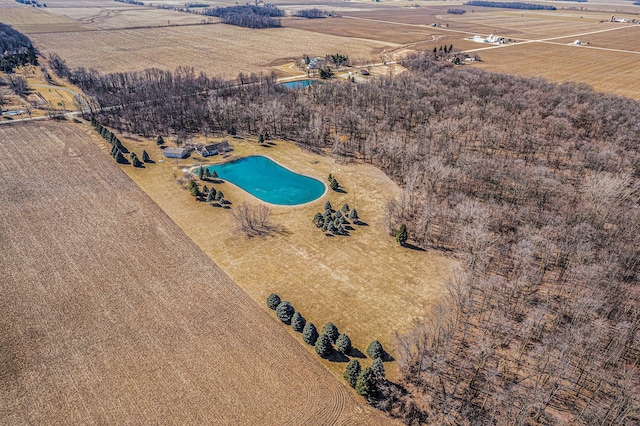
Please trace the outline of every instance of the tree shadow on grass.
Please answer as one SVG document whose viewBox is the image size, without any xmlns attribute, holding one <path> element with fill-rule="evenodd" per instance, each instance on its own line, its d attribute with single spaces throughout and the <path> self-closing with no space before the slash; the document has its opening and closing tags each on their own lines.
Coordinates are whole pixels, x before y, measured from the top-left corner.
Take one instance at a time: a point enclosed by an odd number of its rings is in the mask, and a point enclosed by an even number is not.
<svg viewBox="0 0 640 426">
<path fill-rule="evenodd" d="M 359 226 L 369 226 L 369 224 L 365 222 L 358 220 L 359 221 L 354 221 L 354 225 L 355 224 Z"/>
<path fill-rule="evenodd" d="M 348 355 L 355 358 L 365 359 L 366 357 L 367 356 L 358 349 L 354 347 L 352 347 Z"/>
<path fill-rule="evenodd" d="M 331 362 L 335 362 L 344 363 L 349 361 L 349 358 L 345 355 L 339 351 L 333 350 L 330 354 L 324 357 L 323 358 Z"/>
<path fill-rule="evenodd" d="M 339 187 L 338 188 L 333 190 L 333 191 L 338 193 L 345 194 L 347 193 L 343 188 Z"/>
<path fill-rule="evenodd" d="M 426 251 L 425 249 L 414 245 L 409 243 L 406 243 L 402 246 L 404 247 L 412 250 L 425 252 Z"/>
</svg>

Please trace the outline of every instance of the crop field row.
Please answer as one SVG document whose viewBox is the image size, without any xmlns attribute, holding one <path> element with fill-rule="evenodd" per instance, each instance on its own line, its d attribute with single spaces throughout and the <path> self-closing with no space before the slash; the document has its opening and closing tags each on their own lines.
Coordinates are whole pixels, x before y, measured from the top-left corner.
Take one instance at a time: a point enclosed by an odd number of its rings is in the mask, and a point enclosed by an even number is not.
<svg viewBox="0 0 640 426">
<path fill-rule="evenodd" d="M 88 125 L 50 122 L 0 126 L 0 242 L 2 279 L 0 283 L 0 395 L 3 424 L 176 424 L 386 424 L 384 416 L 358 404 L 355 395 L 328 373 L 319 363 L 194 244 L 84 132 Z"/>
<path fill-rule="evenodd" d="M 75 34 L 33 34 L 32 39 L 40 51 L 46 53 L 55 52 L 65 59 L 72 68 L 79 67 L 94 68 L 103 72 L 131 71 L 154 67 L 172 70 L 181 65 L 192 66 L 198 71 L 204 71 L 211 76 L 234 78 L 241 72 L 249 73 L 263 71 L 273 62 L 287 58 L 298 59 L 304 54 L 321 55 L 338 52 L 354 57 L 368 57 L 379 58 L 378 52 L 398 45 L 394 44 L 325 35 L 289 28 L 254 30 L 219 24 L 188 27 L 174 27 L 132 30 L 118 30 L 103 32 L 91 32 L 79 37 Z"/>
</svg>

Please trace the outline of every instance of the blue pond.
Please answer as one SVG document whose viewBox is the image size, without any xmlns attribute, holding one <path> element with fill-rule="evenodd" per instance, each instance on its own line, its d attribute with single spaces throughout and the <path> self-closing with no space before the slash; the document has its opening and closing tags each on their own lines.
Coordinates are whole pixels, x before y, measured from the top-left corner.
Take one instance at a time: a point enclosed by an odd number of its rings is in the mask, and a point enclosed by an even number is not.
<svg viewBox="0 0 640 426">
<path fill-rule="evenodd" d="M 279 205 L 299 205 L 315 200 L 325 193 L 325 185 L 317 179 L 295 173 L 279 165 L 267 157 L 261 156 L 251 156 L 218 165 L 212 165 L 207 167 L 212 173 L 214 169 L 220 178 L 234 184 L 259 199 L 268 203 Z"/>
<path fill-rule="evenodd" d="M 302 89 L 314 84 L 314 80 L 308 79 L 304 79 L 306 80 L 302 80 L 287 82 L 281 83 L 282 86 L 292 89 Z"/>
</svg>

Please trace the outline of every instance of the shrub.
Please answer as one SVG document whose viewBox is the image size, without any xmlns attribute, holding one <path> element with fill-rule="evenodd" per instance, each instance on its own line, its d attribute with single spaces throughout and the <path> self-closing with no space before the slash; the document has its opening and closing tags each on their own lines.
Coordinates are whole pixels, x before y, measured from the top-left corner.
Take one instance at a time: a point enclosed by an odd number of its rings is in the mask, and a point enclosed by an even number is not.
<svg viewBox="0 0 640 426">
<path fill-rule="evenodd" d="M 304 317 L 298 312 L 294 312 L 291 322 L 292 329 L 297 332 L 302 332 L 304 329 L 306 321 Z"/>
<path fill-rule="evenodd" d="M 281 321 L 286 324 L 290 324 L 292 317 L 295 312 L 295 310 L 291 303 L 287 301 L 283 301 L 276 307 L 276 314 Z"/>
<path fill-rule="evenodd" d="M 336 347 L 338 351 L 344 354 L 348 354 L 351 350 L 352 348 L 352 344 L 350 338 L 345 334 L 340 334 L 336 340 Z"/>
<path fill-rule="evenodd" d="M 373 359 L 381 358 L 384 353 L 383 347 L 382 346 L 378 340 L 373 340 L 375 341 L 371 342 L 366 351 L 369 356 Z"/>
<path fill-rule="evenodd" d="M 267 297 L 266 302 L 267 305 L 270 309 L 275 310 L 281 302 L 281 298 L 276 294 L 272 293 Z M 210 191 L 209 196 L 211 196 L 211 192 Z"/>
<path fill-rule="evenodd" d="M 357 380 L 361 372 L 361 366 L 359 360 L 353 359 L 348 362 L 343 376 L 345 380 L 352 388 L 356 387 Z"/>
<path fill-rule="evenodd" d="M 375 358 L 370 368 L 374 376 L 379 380 L 384 379 L 385 377 L 385 371 L 383 363 L 381 358 Z"/>
<path fill-rule="evenodd" d="M 315 345 L 316 342 L 319 336 L 316 328 L 313 323 L 309 322 L 308 321 L 304 327 L 302 335 L 303 339 L 307 344 L 311 345 Z"/>
<path fill-rule="evenodd" d="M 328 335 L 324 333 L 320 335 L 315 344 L 315 350 L 317 354 L 323 357 L 329 355 L 333 349 L 331 339 Z"/>
<path fill-rule="evenodd" d="M 335 342 L 339 335 L 339 333 L 338 329 L 332 322 L 328 322 L 322 329 L 322 333 L 327 335 L 330 338 L 332 343 Z"/>
</svg>

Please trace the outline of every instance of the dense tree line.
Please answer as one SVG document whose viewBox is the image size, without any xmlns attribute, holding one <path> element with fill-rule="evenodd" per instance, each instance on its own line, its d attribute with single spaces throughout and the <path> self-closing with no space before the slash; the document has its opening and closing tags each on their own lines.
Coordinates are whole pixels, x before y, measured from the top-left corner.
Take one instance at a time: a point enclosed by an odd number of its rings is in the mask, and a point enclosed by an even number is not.
<svg viewBox="0 0 640 426">
<path fill-rule="evenodd" d="M 480 0 L 472 0 L 465 3 L 463 5 L 472 6 L 506 8 L 527 10 L 556 10 L 555 6 L 535 4 L 530 3 L 516 2 L 500 2 Z"/>
<path fill-rule="evenodd" d="M 25 35 L 16 30 L 10 26 L 0 22 L 0 71 L 7 73 L 12 73 L 16 67 L 29 64 L 34 65 L 38 65 L 37 53 L 30 39 Z"/>
<path fill-rule="evenodd" d="M 295 12 L 293 16 L 306 18 L 308 19 L 312 19 L 325 18 L 333 16 L 332 12 L 326 10 L 322 10 L 317 8 L 313 8 L 311 9 L 302 9 Z"/>
<path fill-rule="evenodd" d="M 284 11 L 272 5 L 266 4 L 264 6 L 250 5 L 234 6 L 210 8 L 204 9 L 201 13 L 207 16 L 212 16 L 221 18 L 225 24 L 235 25 L 253 29 L 280 27 L 282 21 L 278 18 L 284 17 Z"/>
<path fill-rule="evenodd" d="M 223 82 L 182 69 L 173 73 L 155 70 L 138 73 L 101 75 L 80 69 L 71 76 L 101 107 L 116 106 L 101 113 L 110 126 L 144 134 L 175 132 L 259 132 L 295 141 L 308 150 L 329 152 L 339 161 L 370 161 L 403 186 L 403 197 L 388 204 L 389 234 L 406 224 L 407 238 L 414 245 L 456 254 L 465 270 L 449 283 L 449 296 L 408 334 L 398 336 L 403 391 L 391 385 L 378 405 L 407 421 L 468 424 L 637 424 L 639 420 L 640 368 L 640 217 L 638 180 L 640 176 L 640 105 L 636 101 L 595 92 L 582 84 L 553 84 L 545 81 L 452 67 L 421 55 L 404 61 L 411 73 L 374 79 L 364 84 L 330 82 L 300 91 L 284 90 L 272 77 L 256 76 L 237 82 Z"/>
</svg>

